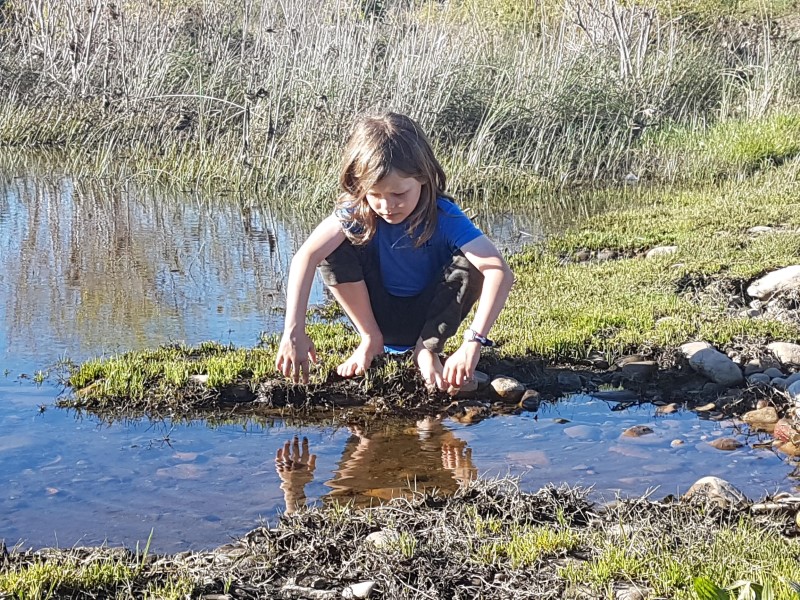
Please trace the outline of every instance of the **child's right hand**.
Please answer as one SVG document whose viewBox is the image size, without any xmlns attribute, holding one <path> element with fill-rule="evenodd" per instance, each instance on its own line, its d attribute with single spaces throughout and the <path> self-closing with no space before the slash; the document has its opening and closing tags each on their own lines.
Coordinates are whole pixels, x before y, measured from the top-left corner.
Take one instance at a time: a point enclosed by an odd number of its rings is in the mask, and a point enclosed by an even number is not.
<svg viewBox="0 0 800 600">
<path fill-rule="evenodd" d="M 316 364 L 317 356 L 313 340 L 304 332 L 300 334 L 289 335 L 285 333 L 282 338 L 277 352 L 276 365 L 277 370 L 297 384 L 302 378 L 302 383 L 306 384 L 309 382 L 310 362 Z"/>
</svg>

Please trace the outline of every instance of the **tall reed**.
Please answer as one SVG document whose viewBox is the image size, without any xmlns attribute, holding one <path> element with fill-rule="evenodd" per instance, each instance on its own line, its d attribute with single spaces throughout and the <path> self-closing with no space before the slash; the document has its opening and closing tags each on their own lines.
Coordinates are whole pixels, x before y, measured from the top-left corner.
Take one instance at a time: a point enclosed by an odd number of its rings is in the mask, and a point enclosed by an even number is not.
<svg viewBox="0 0 800 600">
<path fill-rule="evenodd" d="M 724 28 L 702 26 L 665 11 L 657 0 L 651 5 L 604 0 L 577 0 L 562 4 L 494 0 L 410 1 L 320 0 L 312 7 L 304 0 L 155 0 L 147 2 L 99 0 L 16 0 L 3 6 L 0 22 L 0 145 L 10 147 L 63 146 L 76 164 L 91 159 L 97 171 L 109 174 L 124 165 L 130 175 L 148 178 L 164 176 L 184 186 L 248 187 L 313 203 L 331 194 L 340 147 L 355 113 L 371 107 L 386 106 L 412 114 L 430 132 L 457 185 L 464 188 L 498 184 L 509 188 L 543 180 L 568 181 L 620 177 L 646 167 L 654 177 L 676 177 L 674 156 L 660 157 L 661 148 L 640 143 L 663 126 L 694 129 L 731 117 L 754 118 L 791 106 L 800 97 L 799 46 L 783 39 L 768 17 L 747 26 L 728 19 Z"/>
</svg>

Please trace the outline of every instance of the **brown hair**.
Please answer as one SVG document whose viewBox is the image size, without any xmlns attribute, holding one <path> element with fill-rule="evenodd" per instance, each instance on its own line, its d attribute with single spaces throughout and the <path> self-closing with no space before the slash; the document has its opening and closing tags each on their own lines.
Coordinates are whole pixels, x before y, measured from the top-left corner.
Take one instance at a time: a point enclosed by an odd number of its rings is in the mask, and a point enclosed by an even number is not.
<svg viewBox="0 0 800 600">
<path fill-rule="evenodd" d="M 441 166 L 435 157 L 427 137 L 417 123 L 408 116 L 392 112 L 382 112 L 364 115 L 356 121 L 344 150 L 340 176 L 341 193 L 336 202 L 337 212 L 347 214 L 351 224 L 344 227 L 345 233 L 354 244 L 366 244 L 374 235 L 377 228 L 376 216 L 367 203 L 366 196 L 369 189 L 394 169 L 404 176 L 413 177 L 422 183 L 419 202 L 413 213 L 407 218 L 407 230 L 410 236 L 418 234 L 414 242 L 416 247 L 423 245 L 434 233 L 437 221 L 437 197 L 446 195 L 446 177 Z"/>
</svg>

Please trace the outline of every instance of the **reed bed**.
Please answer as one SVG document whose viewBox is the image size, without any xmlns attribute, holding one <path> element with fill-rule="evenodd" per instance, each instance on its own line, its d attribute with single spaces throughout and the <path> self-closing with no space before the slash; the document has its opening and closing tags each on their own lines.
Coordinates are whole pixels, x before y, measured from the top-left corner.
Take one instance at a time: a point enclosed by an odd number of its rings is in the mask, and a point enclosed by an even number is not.
<svg viewBox="0 0 800 600">
<path fill-rule="evenodd" d="M 800 94 L 800 44 L 791 42 L 790 2 L 772 2 L 735 12 L 716 2 L 680 4 L 579 0 L 564 3 L 496 0 L 409 1 L 405 0 L 321 0 L 312 7 L 304 0 L 204 0 L 145 2 L 98 0 L 42 0 L 35 2 L 4 2 L 0 19 L 0 146 L 17 149 L 63 147 L 72 166 L 91 164 L 94 172 L 167 180 L 179 186 L 245 188 L 315 204 L 332 193 L 340 148 L 354 114 L 371 107 L 386 106 L 414 115 L 430 133 L 457 187 L 463 190 L 526 190 L 544 181 L 565 182 L 623 178 L 629 171 L 648 178 L 683 178 L 681 131 L 699 137 L 714 124 L 764 119 L 789 109 Z M 689 175 L 717 176 L 719 169 L 745 170 L 751 167 L 710 149 Z"/>
</svg>

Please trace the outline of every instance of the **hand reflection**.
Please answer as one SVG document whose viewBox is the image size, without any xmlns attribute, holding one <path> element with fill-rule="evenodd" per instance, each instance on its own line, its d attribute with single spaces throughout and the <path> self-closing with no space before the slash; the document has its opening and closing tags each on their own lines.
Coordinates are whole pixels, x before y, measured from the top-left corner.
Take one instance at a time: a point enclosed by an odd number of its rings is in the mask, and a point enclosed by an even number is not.
<svg viewBox="0 0 800 600">
<path fill-rule="evenodd" d="M 309 453 L 308 439 L 304 436 L 301 447 L 298 437 L 294 436 L 292 443 L 286 441 L 283 447 L 277 450 L 275 461 L 276 471 L 282 482 L 280 487 L 283 491 L 286 508 L 286 514 L 292 514 L 299 508 L 303 507 L 306 501 L 305 486 L 313 480 L 313 475 L 316 465 L 316 455 Z"/>
<path fill-rule="evenodd" d="M 464 443 L 457 440 L 458 443 L 454 444 L 442 443 L 442 463 L 445 469 L 452 471 L 454 479 L 461 485 L 469 483 L 477 478 L 477 470 L 472 460 L 472 450 Z"/>
</svg>

